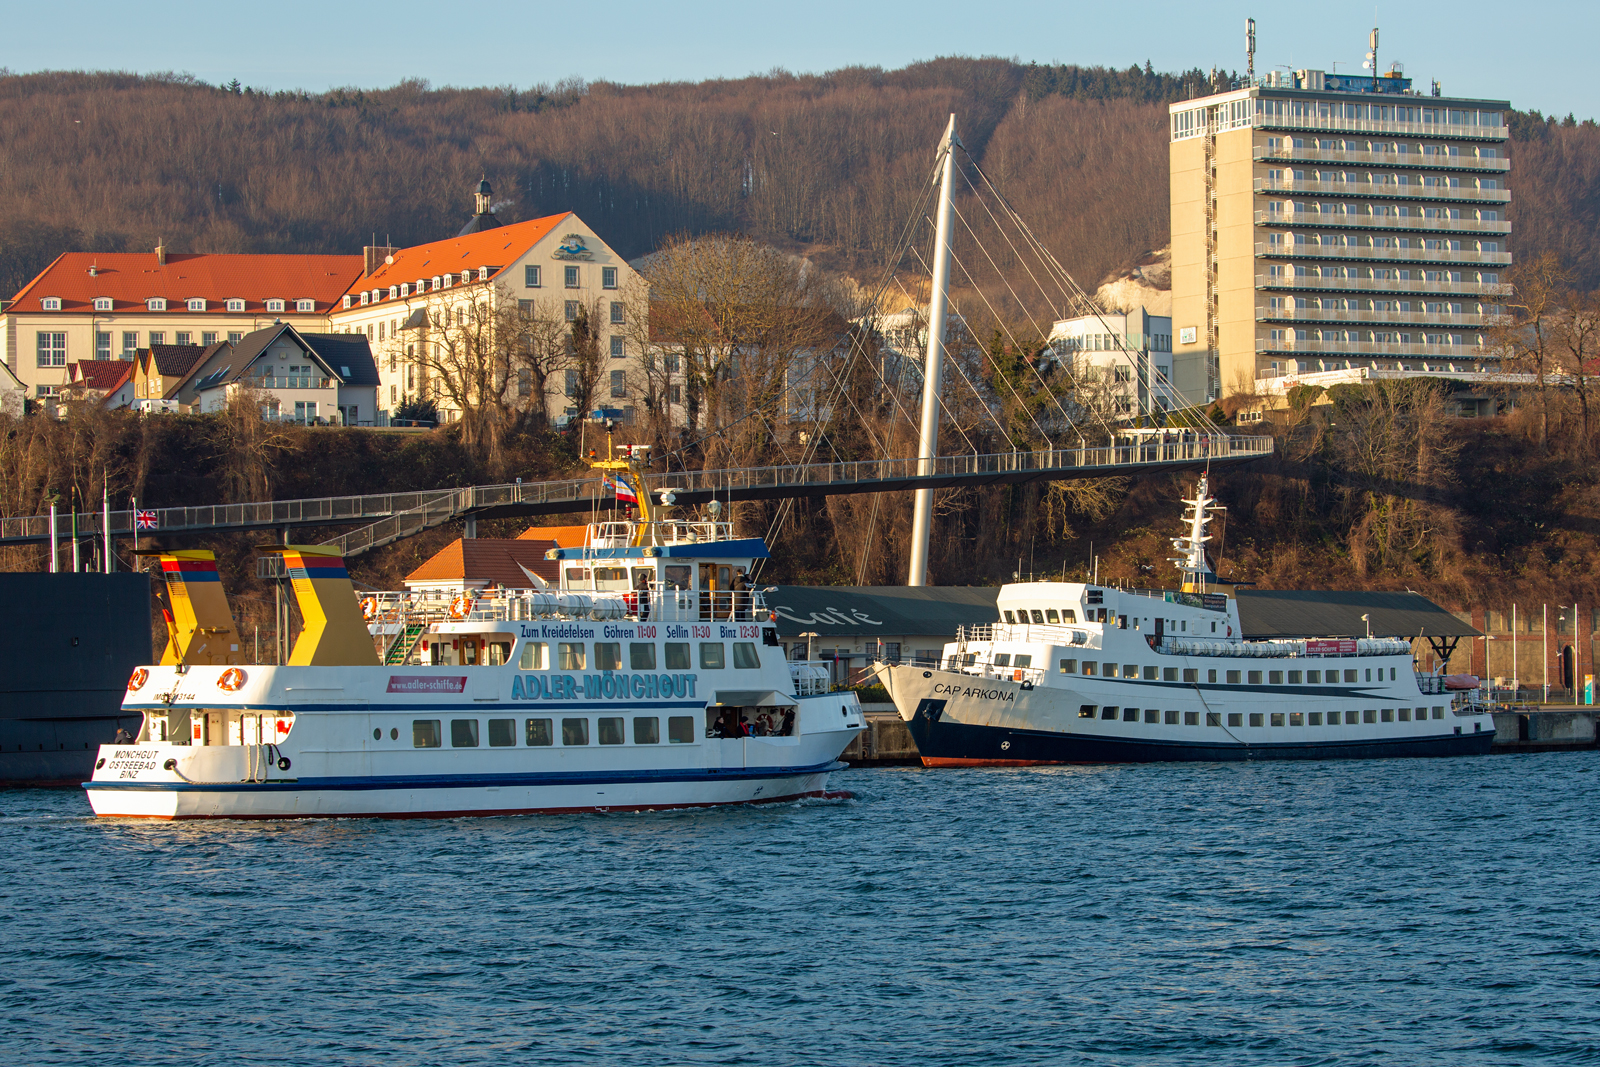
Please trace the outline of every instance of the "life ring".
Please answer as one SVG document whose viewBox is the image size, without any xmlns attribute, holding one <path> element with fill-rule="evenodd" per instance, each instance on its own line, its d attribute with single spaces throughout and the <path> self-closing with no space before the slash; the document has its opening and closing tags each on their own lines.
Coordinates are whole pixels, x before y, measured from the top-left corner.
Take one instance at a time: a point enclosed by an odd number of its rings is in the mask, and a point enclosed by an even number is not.
<svg viewBox="0 0 1600 1067">
<path fill-rule="evenodd" d="M 361 603 L 363 618 L 369 620 L 375 618 L 378 613 L 378 609 L 376 598 L 371 596 L 362 597 Z"/>
<path fill-rule="evenodd" d="M 145 668 L 141 667 L 135 669 L 130 676 L 127 687 L 129 691 L 139 691 L 147 681 L 149 676 L 149 671 Z"/>
<path fill-rule="evenodd" d="M 627 615 L 637 615 L 638 611 L 639 597 L 636 592 L 627 592 L 622 597 Z"/>
<path fill-rule="evenodd" d="M 463 593 L 455 598 L 450 604 L 449 613 L 451 618 L 457 620 L 465 619 L 470 614 L 474 602 L 472 598 Z"/>
<path fill-rule="evenodd" d="M 218 688 L 226 692 L 235 692 L 243 685 L 247 677 L 245 672 L 237 667 L 230 667 L 221 674 L 217 681 Z"/>
<path fill-rule="evenodd" d="M 1231 637 L 1233 632 L 1230 624 L 1227 627 L 1227 636 Z"/>
</svg>

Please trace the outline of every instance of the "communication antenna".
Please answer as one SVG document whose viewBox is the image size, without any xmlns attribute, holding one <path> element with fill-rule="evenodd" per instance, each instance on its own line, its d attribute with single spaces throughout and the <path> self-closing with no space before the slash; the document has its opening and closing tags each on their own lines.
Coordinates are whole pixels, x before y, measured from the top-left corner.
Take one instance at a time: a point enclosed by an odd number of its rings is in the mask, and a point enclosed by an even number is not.
<svg viewBox="0 0 1600 1067">
<path fill-rule="evenodd" d="M 1363 65 L 1372 71 L 1372 91 L 1375 93 L 1379 91 L 1379 74 L 1378 59 L 1379 29 L 1375 26 L 1370 33 L 1369 42 L 1369 51 Z"/>
<path fill-rule="evenodd" d="M 1254 57 L 1256 49 L 1256 21 L 1252 18 L 1246 18 L 1247 77 L 1252 84 L 1254 80 Z"/>
</svg>

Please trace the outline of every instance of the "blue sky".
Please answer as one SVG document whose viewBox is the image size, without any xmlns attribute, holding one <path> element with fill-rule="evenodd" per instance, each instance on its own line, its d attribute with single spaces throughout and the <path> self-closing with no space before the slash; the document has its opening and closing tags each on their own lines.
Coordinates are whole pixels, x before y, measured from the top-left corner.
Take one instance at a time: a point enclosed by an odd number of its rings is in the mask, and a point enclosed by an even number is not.
<svg viewBox="0 0 1600 1067">
<path fill-rule="evenodd" d="M 1135 3 L 924 2 L 892 4 L 822 0 L 793 4 L 616 0 L 610 4 L 464 4 L 395 0 L 357 5 L 284 0 L 267 6 L 180 2 L 146 6 L 97 0 L 17 6 L 0 35 L 0 65 L 14 72 L 61 69 L 184 70 L 208 82 L 239 80 L 270 89 L 386 86 L 413 76 L 441 85 L 531 85 L 569 77 L 630 83 L 740 76 L 779 67 L 802 73 L 860 64 L 892 68 L 941 55 L 998 55 L 1022 60 L 1125 66 L 1150 60 L 1160 71 L 1216 66 L 1244 69 L 1243 26 L 1247 14 L 1258 19 L 1258 69 L 1287 66 L 1359 71 L 1374 10 L 1362 4 L 1278 5 L 1157 0 Z M 1446 4 L 1379 5 L 1380 66 L 1399 59 L 1421 86 L 1438 77 L 1446 94 L 1510 100 L 1515 107 L 1600 118 L 1600 86 L 1592 74 L 1591 52 L 1600 34 L 1600 3 L 1455 0 Z"/>
</svg>

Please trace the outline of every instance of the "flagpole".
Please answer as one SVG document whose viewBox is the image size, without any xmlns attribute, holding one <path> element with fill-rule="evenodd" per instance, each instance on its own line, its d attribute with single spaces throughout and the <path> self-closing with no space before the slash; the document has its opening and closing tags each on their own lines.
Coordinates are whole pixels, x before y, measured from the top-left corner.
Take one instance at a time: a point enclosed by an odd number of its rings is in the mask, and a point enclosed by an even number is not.
<svg viewBox="0 0 1600 1067">
<path fill-rule="evenodd" d="M 113 573 L 113 549 L 110 519 L 109 489 L 108 484 L 103 484 L 103 525 L 105 552 L 104 573 Z"/>
</svg>

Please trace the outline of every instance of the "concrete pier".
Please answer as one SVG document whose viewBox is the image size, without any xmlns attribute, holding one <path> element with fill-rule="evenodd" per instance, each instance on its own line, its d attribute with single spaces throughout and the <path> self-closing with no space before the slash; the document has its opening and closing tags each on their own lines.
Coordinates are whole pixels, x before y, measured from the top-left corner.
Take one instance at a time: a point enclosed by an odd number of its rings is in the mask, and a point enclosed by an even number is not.
<svg viewBox="0 0 1600 1067">
<path fill-rule="evenodd" d="M 896 712 L 892 703 L 862 705 L 866 728 L 847 748 L 840 758 L 851 765 L 873 766 L 920 764 L 920 755 L 905 723 Z"/>
</svg>

